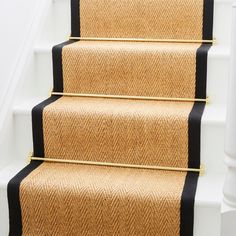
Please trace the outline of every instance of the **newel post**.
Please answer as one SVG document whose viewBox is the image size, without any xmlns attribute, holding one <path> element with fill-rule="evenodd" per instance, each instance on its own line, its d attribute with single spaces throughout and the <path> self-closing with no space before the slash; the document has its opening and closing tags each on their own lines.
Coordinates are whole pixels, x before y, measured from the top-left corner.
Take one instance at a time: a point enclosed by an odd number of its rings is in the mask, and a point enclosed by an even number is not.
<svg viewBox="0 0 236 236">
<path fill-rule="evenodd" d="M 225 161 L 228 169 L 224 186 L 224 203 L 229 206 L 236 209 L 236 1 L 233 5 L 232 23 L 231 53 L 230 75 L 230 79 L 228 89 L 228 93 L 227 116 L 226 125 L 225 140 L 225 152 L 227 156 Z"/>
</svg>

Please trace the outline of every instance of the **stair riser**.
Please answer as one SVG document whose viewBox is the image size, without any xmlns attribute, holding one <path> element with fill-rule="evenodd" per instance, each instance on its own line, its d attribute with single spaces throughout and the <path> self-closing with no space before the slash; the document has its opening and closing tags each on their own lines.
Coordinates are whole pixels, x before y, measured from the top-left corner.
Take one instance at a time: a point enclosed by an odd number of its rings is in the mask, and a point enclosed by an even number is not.
<svg viewBox="0 0 236 236">
<path fill-rule="evenodd" d="M 62 1 L 53 1 L 51 9 L 49 12 L 49 16 L 42 33 L 39 42 L 44 45 L 49 43 L 52 44 L 66 40 L 66 38 L 70 33 L 70 0 L 64 0 Z M 229 45 L 230 39 L 231 12 L 232 0 L 215 0 L 214 9 L 214 23 L 213 34 L 217 41 L 221 45 Z M 58 23 L 57 19 L 60 19 L 60 27 L 55 27 Z"/>
<path fill-rule="evenodd" d="M 199 205 L 201 206 L 195 206 L 195 216 L 198 216 L 195 218 L 194 227 L 194 236 L 210 236 L 208 235 L 220 236 L 221 221 L 220 212 L 220 205 L 212 206 L 203 206 Z"/>
<path fill-rule="evenodd" d="M 210 99 L 210 103 L 216 105 L 221 105 L 225 106 L 225 105 L 227 101 L 227 89 L 229 77 L 230 56 L 228 50 L 220 49 L 220 51 L 218 51 L 218 47 L 212 47 L 209 52 L 208 56 L 208 60 L 207 87 L 207 95 L 208 95 Z"/>
<path fill-rule="evenodd" d="M 1 154 L 0 163 L 0 170 L 5 166 L 11 162 L 12 160 L 11 158 L 16 156 L 16 154 L 18 149 L 18 147 L 16 151 L 15 146 L 16 143 L 14 139 L 16 133 L 14 127 L 14 119 L 12 115 L 5 124 L 4 128 L 1 130 L 0 145 Z"/>
<path fill-rule="evenodd" d="M 31 115 L 29 114 L 23 114 L 21 115 L 17 115 L 13 117 L 15 117 L 14 122 L 16 128 L 15 131 L 16 132 L 15 139 L 16 148 L 18 151 L 18 155 L 16 156 L 20 157 L 19 160 L 22 161 L 20 160 L 27 162 L 27 158 L 29 154 L 29 153 L 33 151 L 32 132 L 32 128 L 31 123 L 32 125 L 31 119 Z M 22 135 L 22 134 L 24 134 L 23 138 Z"/>
</svg>

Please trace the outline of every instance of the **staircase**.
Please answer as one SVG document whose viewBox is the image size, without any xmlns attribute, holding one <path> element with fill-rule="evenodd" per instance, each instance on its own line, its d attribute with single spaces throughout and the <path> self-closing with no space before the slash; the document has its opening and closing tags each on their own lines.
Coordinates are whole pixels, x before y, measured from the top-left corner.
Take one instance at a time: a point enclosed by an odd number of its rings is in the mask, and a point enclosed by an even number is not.
<svg viewBox="0 0 236 236">
<path fill-rule="evenodd" d="M 66 40 L 70 32 L 70 4 L 68 0 L 57 0 L 53 1 L 46 1 L 42 7 L 42 15 L 37 25 L 37 33 L 32 41 L 32 50 L 28 55 L 23 71 L 20 76 L 21 78 L 14 95 L 14 99 L 10 105 L 11 109 L 5 121 L 4 126 L 7 132 L 3 139 L 1 136 L 1 156 L 2 156 L 0 168 L 0 206 L 1 210 L 0 215 L 1 220 L 0 225 L 0 235 L 7 235 L 9 230 L 8 225 L 7 185 L 10 179 L 26 165 L 29 152 L 33 150 L 32 135 L 31 112 L 33 107 L 43 100 L 47 98 L 49 91 L 53 88 L 52 80 L 53 76 L 52 69 L 51 52 L 52 46 Z M 229 61 L 229 47 L 231 16 L 231 1 L 215 0 L 213 34 L 217 41 L 216 45 L 212 46 L 208 53 L 207 95 L 210 97 L 210 102 L 205 108 L 202 119 L 201 126 L 201 162 L 205 164 L 206 171 L 205 175 L 199 178 L 197 188 L 195 200 L 194 223 L 194 236 L 216 235 L 220 235 L 221 227 L 221 219 L 222 187 L 224 179 L 225 168 L 223 163 L 224 157 L 223 139 L 224 135 L 226 95 Z M 114 106 L 111 102 L 110 106 Z"/>
</svg>

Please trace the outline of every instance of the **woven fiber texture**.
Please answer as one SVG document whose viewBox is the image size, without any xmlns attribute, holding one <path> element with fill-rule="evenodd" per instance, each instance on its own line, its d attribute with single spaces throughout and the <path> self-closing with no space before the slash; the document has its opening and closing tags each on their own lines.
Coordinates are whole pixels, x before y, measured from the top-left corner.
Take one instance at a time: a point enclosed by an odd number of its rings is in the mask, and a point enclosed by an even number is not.
<svg viewBox="0 0 236 236">
<path fill-rule="evenodd" d="M 152 43 L 96 42 L 77 42 L 63 47 L 62 57 L 63 71 L 63 82 L 64 92 L 85 93 L 95 93 L 108 94 L 148 96 L 181 97 L 190 98 L 195 97 L 196 52 L 201 44 L 186 44 Z"/>
<path fill-rule="evenodd" d="M 43 119 L 45 156 L 63 159 L 70 159 L 122 163 L 173 166 L 184 167 L 188 167 L 188 117 L 194 103 L 135 101 L 116 99 L 97 99 L 75 98 L 63 97 L 48 106 L 44 110 Z"/>
<path fill-rule="evenodd" d="M 82 37 L 109 37 L 152 38 L 192 39 L 202 39 L 203 13 L 203 0 L 132 0 L 84 0 L 80 0 L 80 6 L 78 9 L 78 13 L 80 16 L 80 33 Z"/>
<path fill-rule="evenodd" d="M 53 164 L 45 163 L 35 170 L 22 181 L 20 191 L 20 196 L 22 208 L 23 230 L 23 235 L 128 235 L 147 235 L 170 236 L 179 234 L 180 226 L 180 217 L 179 212 L 181 195 L 186 174 L 177 172 L 151 171 L 117 168 L 95 167 L 82 166 L 69 164 Z"/>
</svg>

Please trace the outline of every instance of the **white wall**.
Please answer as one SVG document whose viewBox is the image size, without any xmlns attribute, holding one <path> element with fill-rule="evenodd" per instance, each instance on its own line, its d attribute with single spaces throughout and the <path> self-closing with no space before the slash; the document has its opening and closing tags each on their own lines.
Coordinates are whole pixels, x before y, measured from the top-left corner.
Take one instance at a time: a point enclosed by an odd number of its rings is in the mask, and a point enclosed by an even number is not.
<svg viewBox="0 0 236 236">
<path fill-rule="evenodd" d="M 1 110 L 1 105 L 4 100 L 4 96 L 7 92 L 7 88 L 12 78 L 17 64 L 22 51 L 24 42 L 26 42 L 27 37 L 30 30 L 36 8 L 39 0 L 0 0 L 0 112 Z"/>
</svg>

